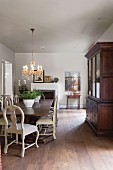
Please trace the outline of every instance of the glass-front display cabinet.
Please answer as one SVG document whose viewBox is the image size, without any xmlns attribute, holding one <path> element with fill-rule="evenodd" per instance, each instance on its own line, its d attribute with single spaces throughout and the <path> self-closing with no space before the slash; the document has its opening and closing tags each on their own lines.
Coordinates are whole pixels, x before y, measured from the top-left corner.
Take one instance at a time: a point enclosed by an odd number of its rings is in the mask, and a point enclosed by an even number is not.
<svg viewBox="0 0 113 170">
<path fill-rule="evenodd" d="M 92 128 L 96 134 L 97 135 L 108 135 L 113 136 L 113 42 L 98 42 L 91 48 L 85 56 L 87 58 L 88 62 L 88 94 L 86 98 L 86 120 Z"/>
</svg>

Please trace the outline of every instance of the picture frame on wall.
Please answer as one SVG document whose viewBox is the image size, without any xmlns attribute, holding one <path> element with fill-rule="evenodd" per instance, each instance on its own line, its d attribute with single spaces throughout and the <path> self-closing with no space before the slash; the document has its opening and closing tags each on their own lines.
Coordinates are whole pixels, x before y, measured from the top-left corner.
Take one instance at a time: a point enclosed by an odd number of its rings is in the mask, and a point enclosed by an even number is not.
<svg viewBox="0 0 113 170">
<path fill-rule="evenodd" d="M 43 83 L 44 81 L 44 70 L 39 70 L 38 74 L 34 75 L 33 76 L 33 82 L 36 83 Z"/>
<path fill-rule="evenodd" d="M 50 83 L 51 81 L 51 76 L 44 76 L 44 82 L 46 83 Z"/>
<path fill-rule="evenodd" d="M 81 88 L 80 73 L 81 72 L 67 71 L 65 73 L 65 91 L 69 91 L 68 92 L 70 91 L 74 93 L 80 93 Z"/>
</svg>

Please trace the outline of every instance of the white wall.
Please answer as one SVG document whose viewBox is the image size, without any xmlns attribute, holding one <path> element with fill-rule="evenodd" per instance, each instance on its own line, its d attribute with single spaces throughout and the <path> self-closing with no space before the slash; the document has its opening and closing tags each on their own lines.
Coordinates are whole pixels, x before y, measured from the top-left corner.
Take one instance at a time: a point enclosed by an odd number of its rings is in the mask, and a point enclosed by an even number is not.
<svg viewBox="0 0 113 170">
<path fill-rule="evenodd" d="M 80 71 L 81 77 L 81 105 L 85 105 L 86 101 L 85 96 L 86 98 L 87 90 L 87 61 L 82 52 L 82 54 L 78 53 L 79 54 L 69 53 L 43 53 L 39 54 L 34 54 L 34 56 L 36 63 L 43 66 L 43 70 L 45 70 L 45 75 L 59 78 L 59 93 L 60 105 L 66 105 L 65 86 L 65 71 L 73 71 L 77 72 Z M 22 70 L 22 66 L 30 63 L 31 61 L 31 54 L 29 53 L 17 53 L 15 54 L 16 70 L 16 78 L 18 83 L 18 79 L 22 79 L 21 70 Z M 32 81 L 32 79 L 28 80 L 27 81 L 27 85 L 29 88 L 30 90 L 30 84 Z"/>
<path fill-rule="evenodd" d="M 13 83 L 15 80 L 15 53 L 13 51 L 6 47 L 2 44 L 0 42 L 0 94 L 2 94 L 2 60 L 8 61 L 8 62 L 12 63 L 13 69 Z"/>
<path fill-rule="evenodd" d="M 113 23 L 104 33 L 100 38 L 98 41 L 99 42 L 113 42 Z"/>
</svg>

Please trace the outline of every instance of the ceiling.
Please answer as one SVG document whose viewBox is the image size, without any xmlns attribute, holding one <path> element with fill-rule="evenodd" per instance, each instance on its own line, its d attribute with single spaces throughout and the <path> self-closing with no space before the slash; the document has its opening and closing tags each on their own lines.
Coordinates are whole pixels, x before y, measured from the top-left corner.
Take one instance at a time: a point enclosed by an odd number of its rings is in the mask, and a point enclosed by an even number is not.
<svg viewBox="0 0 113 170">
<path fill-rule="evenodd" d="M 70 52 L 79 53 L 83 53 L 87 51 L 102 35 L 105 31 L 113 22 L 113 0 L 96 0 L 94 1 L 88 0 L 32 0 L 0 0 L 0 42 L 14 51 L 18 53 L 27 53 L 32 52 L 32 35 L 30 29 L 35 27 L 34 36 L 34 52 L 39 53 L 66 53 Z"/>
</svg>

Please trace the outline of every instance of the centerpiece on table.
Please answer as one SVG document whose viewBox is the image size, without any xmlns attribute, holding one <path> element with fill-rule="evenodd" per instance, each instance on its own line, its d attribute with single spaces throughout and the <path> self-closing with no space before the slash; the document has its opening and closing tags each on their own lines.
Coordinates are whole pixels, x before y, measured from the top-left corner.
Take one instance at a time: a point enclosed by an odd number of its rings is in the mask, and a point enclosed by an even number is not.
<svg viewBox="0 0 113 170">
<path fill-rule="evenodd" d="M 32 107 L 34 103 L 34 102 L 37 97 L 42 95 L 42 92 L 38 91 L 25 91 L 22 93 L 20 93 L 20 98 L 24 100 L 23 101 L 26 107 Z"/>
</svg>

